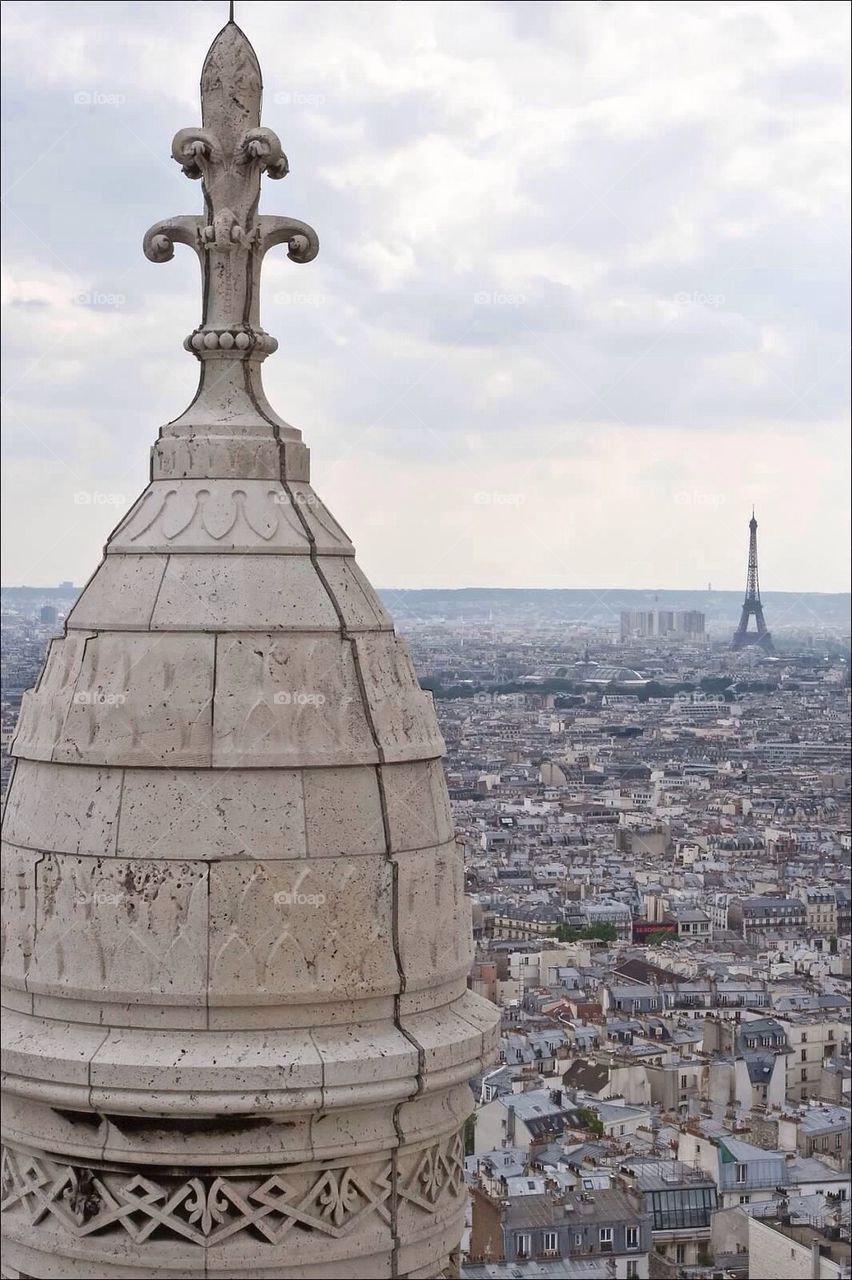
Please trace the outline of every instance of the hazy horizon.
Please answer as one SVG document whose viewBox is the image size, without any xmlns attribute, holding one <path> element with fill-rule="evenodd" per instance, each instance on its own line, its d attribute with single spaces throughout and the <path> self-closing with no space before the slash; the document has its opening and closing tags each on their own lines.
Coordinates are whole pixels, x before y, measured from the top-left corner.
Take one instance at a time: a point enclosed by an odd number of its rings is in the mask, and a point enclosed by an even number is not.
<svg viewBox="0 0 852 1280">
<path fill-rule="evenodd" d="M 548 586 L 527 585 L 515 586 L 487 585 L 472 583 L 464 583 L 455 585 L 429 584 L 413 587 L 396 584 L 378 584 L 373 587 L 380 593 L 408 593 L 499 592 L 536 593 L 592 594 L 599 592 L 608 595 L 619 593 L 634 596 L 691 596 L 711 598 L 731 596 L 741 601 L 745 593 L 743 588 L 715 587 L 626 586 L 622 584 L 610 586 L 578 586 L 574 585 Z M 81 592 L 86 582 L 74 583 L 68 578 L 56 583 L 20 583 L 8 582 L 0 584 L 0 591 L 58 591 L 64 588 L 66 582 L 70 583 L 70 590 Z M 803 598 L 811 596 L 852 600 L 852 594 L 848 591 L 825 592 L 821 591 L 783 591 L 761 590 L 762 600 L 782 599 L 786 597 Z"/>
<path fill-rule="evenodd" d="M 774 591 L 837 593 L 849 591 L 849 470 L 847 446 L 848 8 L 830 3 L 469 3 L 452 16 L 437 4 L 276 5 L 240 0 L 236 17 L 256 48 L 265 78 L 264 122 L 279 133 L 293 171 L 263 191 L 261 211 L 303 218 L 319 230 L 320 257 L 304 268 L 270 254 L 261 319 L 281 348 L 263 367 L 269 400 L 312 447 L 313 485 L 354 541 L 364 573 L 390 590 L 482 588 L 608 590 L 743 590 L 752 502 L 759 518 L 761 586 Z M 200 317 L 198 270 L 188 250 L 163 267 L 143 259 L 141 236 L 159 218 L 201 211 L 201 192 L 169 157 L 174 132 L 199 121 L 198 67 L 228 11 L 225 3 L 102 2 L 95 6 L 9 0 L 4 6 L 5 236 L 3 286 L 5 380 L 4 581 L 47 583 L 89 579 L 107 537 L 147 483 L 149 444 L 193 397 L 197 366 L 181 345 Z"/>
</svg>

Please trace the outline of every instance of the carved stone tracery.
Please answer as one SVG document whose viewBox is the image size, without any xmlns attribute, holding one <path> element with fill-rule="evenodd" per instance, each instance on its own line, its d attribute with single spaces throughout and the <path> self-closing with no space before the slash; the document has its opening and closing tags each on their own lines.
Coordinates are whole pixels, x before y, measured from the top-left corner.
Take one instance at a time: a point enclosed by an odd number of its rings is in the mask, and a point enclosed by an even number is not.
<svg viewBox="0 0 852 1280">
<path fill-rule="evenodd" d="M 4 1147 L 2 1161 L 2 1211 L 23 1213 L 29 1226 L 36 1227 L 48 1217 L 75 1238 L 123 1231 L 139 1245 L 158 1232 L 210 1249 L 242 1233 L 277 1246 L 291 1231 L 307 1230 L 338 1238 L 357 1231 L 362 1220 L 375 1213 L 384 1223 L 391 1220 L 389 1203 L 393 1195 L 429 1215 L 457 1206 L 464 1184 L 462 1133 L 456 1133 L 450 1139 L 402 1156 L 398 1162 L 388 1159 L 377 1168 L 341 1165 L 313 1170 L 286 1168 L 256 1176 L 207 1172 L 188 1178 L 79 1167 Z"/>
</svg>

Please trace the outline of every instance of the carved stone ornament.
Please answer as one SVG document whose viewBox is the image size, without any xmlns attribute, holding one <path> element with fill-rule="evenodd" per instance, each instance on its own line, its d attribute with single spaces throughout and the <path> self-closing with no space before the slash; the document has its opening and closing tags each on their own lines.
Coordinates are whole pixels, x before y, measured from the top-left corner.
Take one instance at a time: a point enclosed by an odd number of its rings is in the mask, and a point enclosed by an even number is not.
<svg viewBox="0 0 852 1280">
<path fill-rule="evenodd" d="M 262 329 L 259 316 L 260 276 L 265 253 L 278 245 L 287 244 L 287 256 L 296 263 L 308 263 L 318 255 L 319 240 L 312 226 L 291 217 L 258 214 L 262 176 L 281 180 L 290 169 L 277 134 L 260 124 L 262 93 L 261 72 L 254 50 L 241 29 L 232 20 L 216 37 L 205 59 L 201 80 L 202 126 L 179 129 L 173 140 L 171 154 L 187 177 L 201 182 L 205 211 L 203 215 L 178 215 L 158 222 L 144 235 L 143 250 L 151 262 L 162 263 L 172 259 L 176 242 L 196 250 L 202 272 L 202 317 L 199 325 L 183 344 L 202 364 L 199 392 L 192 405 L 193 421 L 215 416 L 234 417 L 234 390 L 242 392 L 263 417 L 269 409 L 260 383 L 259 364 L 279 343 Z M 219 367 L 210 372 L 205 366 L 210 362 L 242 365 L 242 373 Z M 250 411 L 250 406 L 237 405 L 242 412 Z M 287 426 L 271 414 L 277 425 Z"/>
</svg>

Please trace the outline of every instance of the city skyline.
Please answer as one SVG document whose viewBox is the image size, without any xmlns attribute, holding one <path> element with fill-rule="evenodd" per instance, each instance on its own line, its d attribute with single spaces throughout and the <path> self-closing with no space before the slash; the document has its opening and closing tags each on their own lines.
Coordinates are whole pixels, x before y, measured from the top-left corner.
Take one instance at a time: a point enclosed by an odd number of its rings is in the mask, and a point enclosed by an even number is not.
<svg viewBox="0 0 852 1280">
<path fill-rule="evenodd" d="M 722 6 L 708 23 L 699 5 L 667 5 L 664 25 L 653 6 L 476 5 L 449 26 L 436 6 L 288 6 L 286 42 L 274 7 L 241 2 L 237 16 L 265 48 L 266 113 L 292 163 L 282 208 L 311 211 L 325 249 L 307 277 L 273 264 L 263 301 L 263 323 L 282 343 L 266 370 L 270 397 L 311 446 L 317 487 L 352 535 L 369 578 L 388 587 L 651 588 L 739 590 L 745 578 L 744 535 L 753 501 L 761 523 L 761 572 L 766 591 L 847 591 L 848 510 L 844 431 L 845 296 L 835 248 L 847 221 L 842 146 L 845 60 L 836 4 Z M 141 231 L 164 208 L 181 208 L 183 178 L 161 149 L 175 112 L 196 100 L 195 68 L 225 6 L 130 5 L 11 4 L 6 6 L 7 231 L 6 244 L 6 519 L 29 536 L 5 539 L 4 584 L 86 580 L 108 535 L 143 487 L 150 435 L 192 399 L 196 372 L 179 347 L 193 321 L 194 263 L 175 260 L 166 280 L 141 256 Z M 119 21 L 126 57 L 116 64 L 112 34 Z M 62 205 L 50 195 L 60 168 Z"/>
</svg>

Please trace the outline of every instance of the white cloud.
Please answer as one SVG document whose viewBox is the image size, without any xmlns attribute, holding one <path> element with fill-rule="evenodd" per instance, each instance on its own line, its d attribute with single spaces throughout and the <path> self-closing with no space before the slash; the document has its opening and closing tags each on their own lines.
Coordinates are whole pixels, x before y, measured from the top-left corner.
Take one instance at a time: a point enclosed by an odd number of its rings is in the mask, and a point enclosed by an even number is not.
<svg viewBox="0 0 852 1280">
<path fill-rule="evenodd" d="M 278 256 L 268 264 L 263 319 L 282 347 L 265 368 L 270 399 L 312 446 L 315 482 L 358 543 L 365 568 L 376 583 L 402 585 L 739 585 L 749 503 L 759 503 L 765 587 L 826 590 L 846 587 L 846 297 L 839 267 L 847 237 L 846 6 L 828 2 L 475 3 L 451 7 L 437 3 L 268 4 L 240 0 L 237 17 L 257 48 L 265 76 L 265 122 L 280 132 L 293 169 L 286 183 L 266 185 L 263 208 L 307 219 L 320 230 L 321 257 L 303 269 Z M 196 370 L 179 345 L 198 319 L 197 267 L 187 254 L 156 270 L 140 255 L 141 232 L 160 216 L 199 209 L 200 193 L 168 158 L 172 133 L 197 120 L 200 61 L 222 18 L 222 4 L 102 3 L 92 7 L 10 0 L 5 6 L 7 496 L 6 581 L 85 580 L 119 511 L 73 507 L 79 486 L 131 497 L 145 483 L 148 444 L 191 397 Z M 524 495 L 523 500 L 473 501 L 474 494 Z"/>
</svg>

